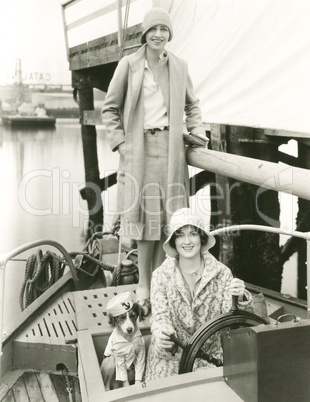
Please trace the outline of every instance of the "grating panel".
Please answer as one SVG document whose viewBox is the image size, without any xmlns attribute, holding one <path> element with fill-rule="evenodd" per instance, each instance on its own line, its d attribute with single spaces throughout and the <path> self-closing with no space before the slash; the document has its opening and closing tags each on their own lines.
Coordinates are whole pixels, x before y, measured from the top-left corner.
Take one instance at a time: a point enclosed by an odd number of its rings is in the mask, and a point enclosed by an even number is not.
<svg viewBox="0 0 310 402">
<path fill-rule="evenodd" d="M 34 320 L 28 326 L 16 339 L 17 342 L 25 343 L 25 347 L 38 348 L 58 349 L 67 343 L 73 342 L 76 338 L 76 334 L 77 328 L 74 302 L 72 292 L 67 292 L 58 297 L 56 301 L 51 304 Z"/>
<path fill-rule="evenodd" d="M 74 292 L 74 299 L 77 312 L 77 326 L 78 330 L 97 328 L 110 332 L 111 328 L 108 322 L 108 316 L 106 310 L 106 306 L 109 300 L 114 296 L 125 291 L 130 291 L 134 300 L 136 299 L 135 290 L 137 286 L 135 283 L 131 285 L 128 285 L 81 291 Z M 141 327 L 149 328 L 149 320 L 146 320 L 141 323 Z"/>
</svg>

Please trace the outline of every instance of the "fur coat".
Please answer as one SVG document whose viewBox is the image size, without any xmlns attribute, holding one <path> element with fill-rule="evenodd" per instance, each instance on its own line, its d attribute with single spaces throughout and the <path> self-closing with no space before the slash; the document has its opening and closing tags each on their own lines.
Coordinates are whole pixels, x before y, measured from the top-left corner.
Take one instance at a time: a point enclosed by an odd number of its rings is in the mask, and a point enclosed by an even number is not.
<svg viewBox="0 0 310 402">
<path fill-rule="evenodd" d="M 233 277 L 230 269 L 220 262 L 209 252 L 203 253 L 204 267 L 200 283 L 194 298 L 192 299 L 181 274 L 176 258 L 167 257 L 163 264 L 153 272 L 151 286 L 151 301 L 152 309 L 151 324 L 152 338 L 148 353 L 146 371 L 146 380 L 157 379 L 178 374 L 180 360 L 182 353 L 180 346 L 174 355 L 158 346 L 156 340 L 156 332 L 165 324 L 175 329 L 177 338 L 187 343 L 196 331 L 209 320 L 230 310 L 232 297 L 228 294 L 228 288 Z M 222 350 L 219 336 L 216 334 L 208 340 L 208 344 L 205 348 L 205 352 L 216 358 L 222 358 Z M 238 308 L 254 312 L 251 294 L 246 290 L 246 301 L 238 302 Z M 194 368 L 201 367 L 213 367 L 210 363 L 197 359 Z"/>
</svg>

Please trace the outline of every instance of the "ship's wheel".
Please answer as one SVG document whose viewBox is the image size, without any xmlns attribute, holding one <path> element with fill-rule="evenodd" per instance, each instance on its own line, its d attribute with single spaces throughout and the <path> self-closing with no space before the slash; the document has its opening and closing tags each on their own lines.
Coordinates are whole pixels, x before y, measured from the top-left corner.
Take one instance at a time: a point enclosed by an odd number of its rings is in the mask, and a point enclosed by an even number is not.
<svg viewBox="0 0 310 402">
<path fill-rule="evenodd" d="M 233 296 L 233 305 L 230 312 L 221 315 L 209 321 L 198 329 L 194 335 L 193 335 L 188 344 L 182 346 L 178 341 L 177 343 L 184 349 L 182 355 L 179 368 L 179 374 L 192 372 L 195 361 L 197 358 L 201 358 L 213 363 L 217 366 L 221 366 L 223 362 L 205 353 L 202 349 L 208 339 L 220 331 L 240 328 L 245 327 L 249 327 L 261 324 L 269 324 L 266 320 L 259 316 L 249 312 L 238 310 L 237 305 L 237 297 Z"/>
</svg>

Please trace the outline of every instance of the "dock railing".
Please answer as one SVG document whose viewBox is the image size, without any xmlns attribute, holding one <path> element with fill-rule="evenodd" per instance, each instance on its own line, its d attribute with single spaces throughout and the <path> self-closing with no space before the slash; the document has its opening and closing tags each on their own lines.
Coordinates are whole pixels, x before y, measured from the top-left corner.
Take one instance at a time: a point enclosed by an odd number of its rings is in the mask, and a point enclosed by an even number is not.
<svg viewBox="0 0 310 402">
<path fill-rule="evenodd" d="M 74 52 L 79 46 L 91 42 L 100 49 L 103 45 L 103 38 L 116 34 L 117 46 L 122 49 L 125 40 L 124 35 L 127 29 L 141 24 L 144 15 L 146 11 L 156 5 L 159 1 L 149 0 L 101 0 L 89 2 L 88 0 L 70 0 L 61 5 L 62 9 L 63 24 L 67 54 L 69 60 L 70 51 Z M 168 5 L 170 0 L 165 0 Z"/>
</svg>

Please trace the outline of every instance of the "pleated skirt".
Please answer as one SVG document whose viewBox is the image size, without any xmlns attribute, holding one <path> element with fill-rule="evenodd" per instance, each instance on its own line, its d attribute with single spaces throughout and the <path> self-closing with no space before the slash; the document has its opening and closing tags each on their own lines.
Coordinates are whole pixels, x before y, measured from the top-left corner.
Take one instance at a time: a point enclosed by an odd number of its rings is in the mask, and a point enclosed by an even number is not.
<svg viewBox="0 0 310 402">
<path fill-rule="evenodd" d="M 140 222 L 143 222 L 143 231 L 142 240 L 159 240 L 161 237 L 167 222 L 165 222 L 165 211 L 167 188 L 169 142 L 169 130 L 157 131 L 152 135 L 151 131 L 146 131 L 144 135 L 144 179 L 142 188 L 140 190 Z"/>
</svg>

